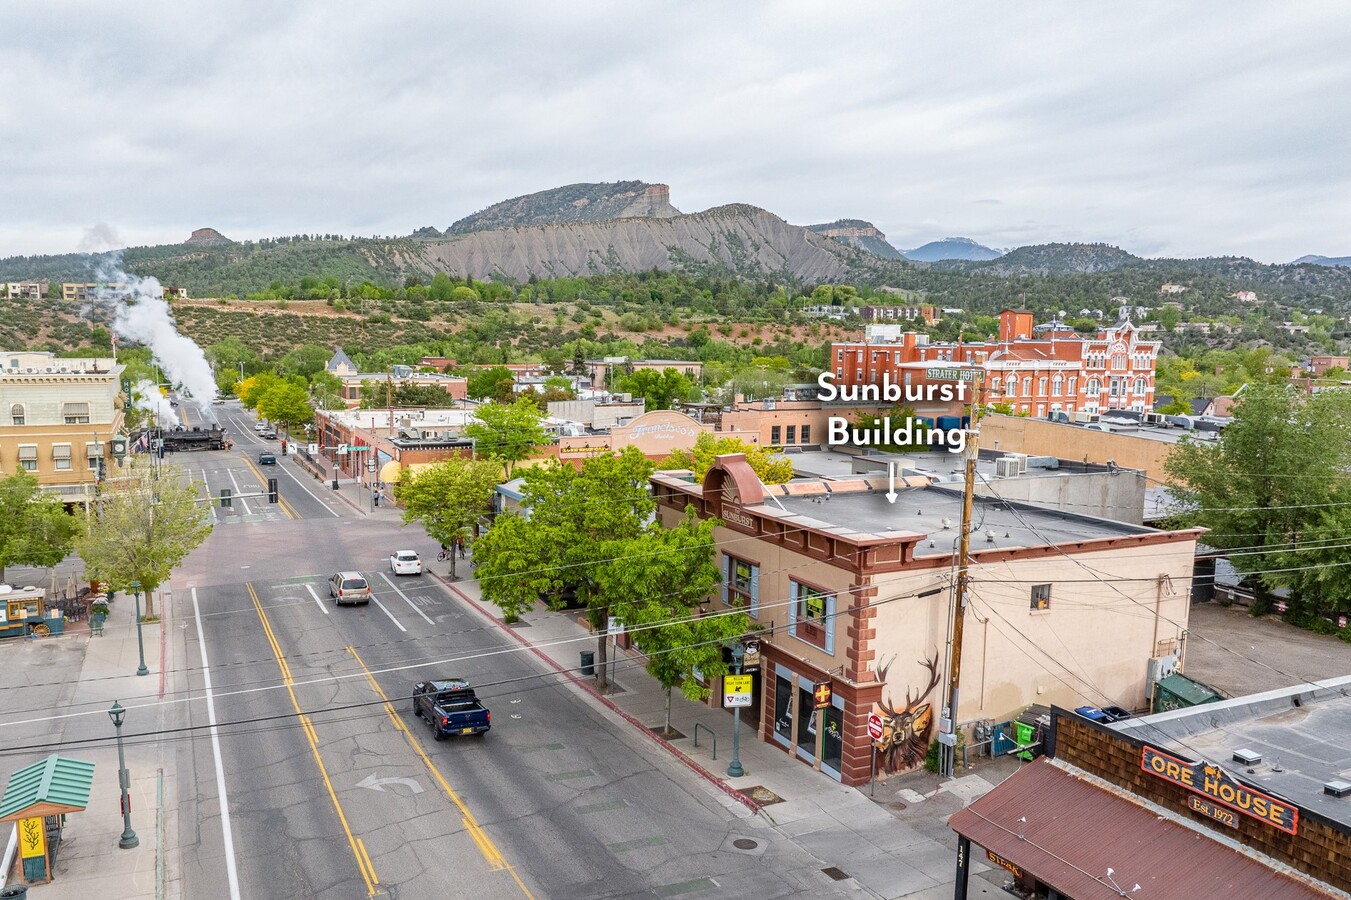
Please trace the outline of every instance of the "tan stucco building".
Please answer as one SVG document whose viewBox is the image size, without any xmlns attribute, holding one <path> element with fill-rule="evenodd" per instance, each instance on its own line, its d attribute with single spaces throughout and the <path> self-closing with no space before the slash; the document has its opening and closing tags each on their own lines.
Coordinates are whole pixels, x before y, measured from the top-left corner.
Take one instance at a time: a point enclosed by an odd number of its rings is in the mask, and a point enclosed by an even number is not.
<svg viewBox="0 0 1351 900">
<path fill-rule="evenodd" d="M 898 480 L 899 499 L 887 502 L 887 478 L 799 482 L 765 488 L 741 455 L 721 457 L 701 486 L 676 473 L 658 473 L 651 478 L 663 522 L 673 526 L 691 504 L 702 518 L 716 517 L 717 559 L 725 574 L 720 603 L 745 607 L 759 633 L 761 656 L 751 718 L 761 739 L 851 785 L 867 780 L 870 769 L 869 713 L 878 712 L 887 730 L 877 769 L 886 774 L 921 765 L 945 703 L 942 689 L 961 502 L 960 486 L 934 486 L 926 478 Z M 1188 619 L 1190 586 L 1197 531 L 1162 531 L 1044 509 L 995 498 L 976 499 L 960 696 L 955 722 L 969 736 L 975 722 L 1005 723 L 1033 704 L 1144 707 L 1150 658 L 1182 654 Z M 814 686 L 823 682 L 832 686 L 831 705 L 819 717 L 811 711 Z"/>
<path fill-rule="evenodd" d="M 44 488 L 59 495 L 66 503 L 88 503 L 97 480 L 100 459 L 105 467 L 114 465 L 108 451 L 109 439 L 122 431 L 124 422 L 120 378 L 121 368 L 110 358 L 62 358 L 46 352 L 0 352 L 0 477 L 25 469 L 34 475 Z"/>
</svg>

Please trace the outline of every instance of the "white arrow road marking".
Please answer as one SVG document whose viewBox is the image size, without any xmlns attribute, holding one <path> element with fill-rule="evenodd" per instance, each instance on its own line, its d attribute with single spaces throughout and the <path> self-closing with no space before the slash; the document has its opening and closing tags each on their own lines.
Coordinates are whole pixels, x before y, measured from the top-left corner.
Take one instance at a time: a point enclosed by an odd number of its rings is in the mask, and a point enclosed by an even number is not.
<svg viewBox="0 0 1351 900">
<path fill-rule="evenodd" d="M 320 599 L 312 585 L 306 583 L 305 587 L 321 610 L 325 615 L 329 615 L 329 611 L 325 604 Z"/>
<path fill-rule="evenodd" d="M 889 480 L 889 490 L 886 497 L 890 503 L 894 504 L 897 498 L 895 485 L 896 471 L 895 473 L 896 464 L 893 460 L 888 462 Z"/>
<path fill-rule="evenodd" d="M 382 577 L 399 596 L 420 616 L 430 625 L 437 624 L 419 609 L 413 602 L 394 582 L 387 573 L 381 572 Z"/>
<path fill-rule="evenodd" d="M 414 778 L 394 777 L 379 778 L 375 774 L 371 774 L 357 784 L 358 787 L 367 788 L 384 793 L 384 784 L 398 784 L 408 787 L 413 795 L 423 793 L 423 788 Z"/>
</svg>

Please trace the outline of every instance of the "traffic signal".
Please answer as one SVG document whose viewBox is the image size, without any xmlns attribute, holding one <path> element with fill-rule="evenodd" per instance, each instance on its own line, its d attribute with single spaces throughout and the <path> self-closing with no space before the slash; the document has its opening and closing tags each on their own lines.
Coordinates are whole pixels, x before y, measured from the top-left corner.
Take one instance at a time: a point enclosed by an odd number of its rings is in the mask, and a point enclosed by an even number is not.
<svg viewBox="0 0 1351 900">
<path fill-rule="evenodd" d="M 278 502 L 278 480 L 275 478 L 269 478 L 267 483 L 268 491 L 268 502 L 274 504 Z"/>
<path fill-rule="evenodd" d="M 232 505 L 232 494 L 230 489 L 222 488 L 220 491 L 220 506 L 223 508 L 230 508 Z"/>
</svg>

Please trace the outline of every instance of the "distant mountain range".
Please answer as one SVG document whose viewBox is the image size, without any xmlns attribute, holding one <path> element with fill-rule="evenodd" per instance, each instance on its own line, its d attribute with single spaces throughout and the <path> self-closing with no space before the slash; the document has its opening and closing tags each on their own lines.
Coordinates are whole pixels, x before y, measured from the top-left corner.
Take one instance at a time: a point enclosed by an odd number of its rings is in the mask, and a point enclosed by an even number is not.
<svg viewBox="0 0 1351 900">
<path fill-rule="evenodd" d="M 1290 265 L 1312 264 L 1326 266 L 1335 266 L 1342 267 L 1351 266 L 1351 256 L 1345 257 L 1330 257 L 1314 255 L 1306 255 L 1293 261 Z"/>
<path fill-rule="evenodd" d="M 968 238 L 958 237 L 950 237 L 940 241 L 934 241 L 910 250 L 901 251 L 905 258 L 913 261 L 930 262 L 949 260 L 980 261 L 992 260 L 1002 256 L 1003 252 L 982 245 Z"/>
<path fill-rule="evenodd" d="M 350 284 L 365 279 L 390 284 L 443 272 L 480 279 L 525 279 L 668 270 L 690 275 L 803 284 L 851 282 L 926 291 L 936 296 L 979 298 L 979 302 L 1001 302 L 1011 277 L 1084 276 L 1080 289 L 1100 302 L 1113 295 L 1149 296 L 1165 281 L 1209 285 L 1213 293 L 1254 290 L 1322 306 L 1341 299 L 1351 304 L 1351 258 L 1305 257 L 1291 265 L 1265 265 L 1245 258 L 1144 259 L 1107 244 L 1062 243 L 1024 246 L 1003 254 L 966 238 L 947 238 L 902 253 L 871 223 L 856 218 L 809 226 L 793 225 L 764 209 L 737 203 L 686 215 L 671 204 L 668 185 L 626 180 L 613 183 L 575 184 L 503 201 L 455 222 L 443 231 L 429 224 L 400 239 L 344 239 L 327 234 L 235 243 L 211 228 L 197 229 L 184 244 L 131 248 L 122 254 L 127 270 L 188 289 L 195 297 L 260 291 L 276 280 L 295 282 L 306 276 L 333 277 Z M 0 280 L 86 281 L 92 276 L 94 258 L 87 254 L 0 258 Z M 1035 292 L 1019 286 L 1030 301 Z"/>
</svg>

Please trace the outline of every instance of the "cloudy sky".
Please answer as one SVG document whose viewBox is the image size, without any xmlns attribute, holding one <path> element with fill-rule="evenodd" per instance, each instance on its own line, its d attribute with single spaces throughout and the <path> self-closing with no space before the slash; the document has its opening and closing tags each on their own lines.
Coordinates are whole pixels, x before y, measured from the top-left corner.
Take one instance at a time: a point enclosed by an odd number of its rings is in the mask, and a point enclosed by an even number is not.
<svg viewBox="0 0 1351 900">
<path fill-rule="evenodd" d="M 59 2 L 5 5 L 6 45 L 0 61 L 0 256 L 183 241 L 194 227 L 212 226 L 235 240 L 305 232 L 401 235 L 428 223 L 440 227 L 501 199 L 574 182 L 636 179 L 670 184 L 672 203 L 687 213 L 735 201 L 756 204 L 798 225 L 860 217 L 876 223 L 899 248 L 960 234 L 1000 248 L 1052 241 L 1104 241 L 1145 256 L 1245 255 L 1281 263 L 1304 254 L 1351 255 L 1350 4 L 1332 2 L 1052 3 L 591 2 L 551 3 L 175 2 Z"/>
</svg>

